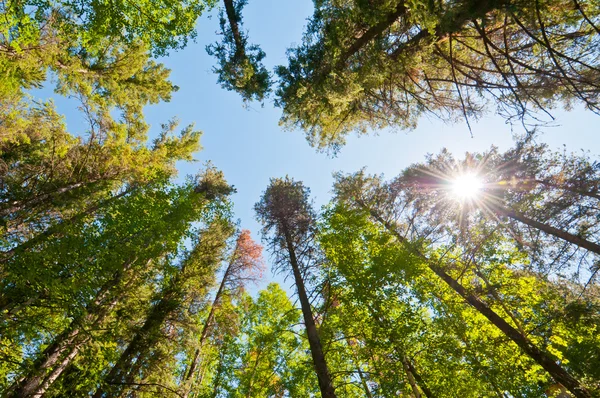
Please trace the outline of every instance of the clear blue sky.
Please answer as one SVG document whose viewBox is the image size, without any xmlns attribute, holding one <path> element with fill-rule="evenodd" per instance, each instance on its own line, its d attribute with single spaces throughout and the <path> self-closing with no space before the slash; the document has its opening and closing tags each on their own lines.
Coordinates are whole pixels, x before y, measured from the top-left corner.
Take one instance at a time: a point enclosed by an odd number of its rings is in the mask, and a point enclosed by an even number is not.
<svg viewBox="0 0 600 398">
<path fill-rule="evenodd" d="M 283 131 L 278 124 L 280 113 L 268 100 L 262 108 L 259 104 L 252 104 L 249 109 L 243 108 L 241 99 L 235 94 L 221 89 L 216 83 L 216 77 L 211 71 L 214 60 L 205 53 L 205 46 L 217 40 L 218 18 L 214 12 L 212 18 L 202 17 L 198 23 L 198 40 L 186 48 L 161 60 L 172 70 L 171 80 L 180 87 L 170 103 L 164 103 L 146 108 L 146 116 L 154 135 L 159 131 L 160 124 L 175 116 L 179 118 L 182 126 L 193 123 L 204 132 L 202 139 L 203 150 L 196 155 L 197 163 L 179 165 L 180 176 L 195 173 L 204 161 L 210 160 L 225 173 L 227 180 L 239 190 L 234 197 L 236 216 L 241 219 L 242 227 L 250 229 L 258 240 L 259 226 L 254 219 L 253 206 L 269 182 L 269 178 L 288 175 L 310 186 L 318 207 L 329 200 L 333 171 L 353 172 L 365 166 L 369 172 L 394 176 L 411 163 L 422 161 L 427 153 L 436 153 L 445 147 L 455 154 L 484 150 L 492 145 L 505 149 L 511 146 L 511 128 L 500 118 L 492 116 L 472 125 L 474 136 L 472 139 L 464 122 L 450 127 L 436 121 L 423 120 L 415 131 L 395 133 L 383 132 L 376 136 L 351 137 L 335 159 L 319 153 L 308 145 L 302 132 Z M 268 67 L 286 63 L 285 49 L 299 42 L 307 19 L 312 13 L 312 0 L 252 0 L 244 11 L 244 28 L 249 31 L 251 42 L 260 44 L 267 54 L 266 63 Z M 542 140 L 557 148 L 565 144 L 568 150 L 588 149 L 595 155 L 600 154 L 600 117 L 579 108 L 571 112 L 555 111 L 558 127 L 546 128 Z M 74 133 L 81 132 L 80 116 L 72 111 L 72 102 L 56 98 L 58 109 L 67 114 L 67 122 Z M 47 89 L 33 95 L 48 95 Z"/>
</svg>

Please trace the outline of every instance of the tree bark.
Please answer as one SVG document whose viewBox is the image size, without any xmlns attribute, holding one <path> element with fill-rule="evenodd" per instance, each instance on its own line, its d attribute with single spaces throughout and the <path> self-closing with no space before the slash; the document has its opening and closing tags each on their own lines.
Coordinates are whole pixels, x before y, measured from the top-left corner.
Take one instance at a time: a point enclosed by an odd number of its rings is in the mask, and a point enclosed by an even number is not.
<svg viewBox="0 0 600 398">
<path fill-rule="evenodd" d="M 350 341 L 346 336 L 346 341 L 349 347 L 352 354 L 359 377 L 367 398 L 373 398 L 373 396 L 368 385 L 367 381 L 361 368 L 359 363 L 358 358 L 351 344 L 350 345 Z"/>
<path fill-rule="evenodd" d="M 443 270 L 444 269 L 431 261 L 424 254 L 410 246 L 406 240 L 390 223 L 385 221 L 378 213 L 365 207 L 375 219 L 379 222 L 403 244 L 416 255 L 423 259 L 430 270 L 431 270 L 468 303 L 505 334 L 509 338 L 525 353 L 549 373 L 555 380 L 563 385 L 578 398 L 592 398 L 591 393 L 576 379 L 567 372 L 564 368 L 559 365 L 545 352 L 541 350 L 536 346 L 525 336 L 513 327 L 494 311 L 484 302 L 474 295 L 469 293 L 462 285 Z"/>
<path fill-rule="evenodd" d="M 402 357 L 402 362 L 403 368 L 407 376 L 407 378 L 411 387 L 413 391 L 414 398 L 421 398 L 421 394 L 416 383 L 414 376 L 411 371 L 408 365 L 408 361 L 406 357 Z"/>
<path fill-rule="evenodd" d="M 520 213 L 496 203 L 488 205 L 501 215 L 508 217 L 527 225 L 559 238 L 600 255 L 600 245 L 574 235 L 544 223 L 539 222 L 528 217 Z"/>
<path fill-rule="evenodd" d="M 591 398 L 590 392 L 563 368 L 559 365 L 546 353 L 541 350 L 536 346 L 525 336 L 507 322 L 477 297 L 468 293 L 464 287 L 439 267 L 431 263 L 428 263 L 429 268 L 435 273 L 466 301 L 506 335 L 525 353 L 541 366 L 557 381 L 562 384 L 578 398 Z"/>
<path fill-rule="evenodd" d="M 416 381 L 418 386 L 420 387 L 424 394 L 427 398 L 433 398 L 433 395 L 431 391 L 427 386 L 425 382 L 421 376 L 416 370 L 412 362 L 409 358 L 406 358 L 406 363 L 408 367 L 408 368 L 413 375 Z"/>
<path fill-rule="evenodd" d="M 238 17 L 235 11 L 233 0 L 223 0 L 225 6 L 227 18 L 230 26 L 235 44 L 236 49 L 235 54 L 235 58 L 239 60 L 245 58 L 245 49 L 242 37 L 239 28 L 238 21 Z"/>
<path fill-rule="evenodd" d="M 314 320 L 309 300 L 305 288 L 302 276 L 296 256 L 295 251 L 290 233 L 284 225 L 283 231 L 292 269 L 302 311 L 311 353 L 318 379 L 320 391 L 323 398 L 336 398 L 333 386 L 322 348 L 319 336 Z"/>
</svg>

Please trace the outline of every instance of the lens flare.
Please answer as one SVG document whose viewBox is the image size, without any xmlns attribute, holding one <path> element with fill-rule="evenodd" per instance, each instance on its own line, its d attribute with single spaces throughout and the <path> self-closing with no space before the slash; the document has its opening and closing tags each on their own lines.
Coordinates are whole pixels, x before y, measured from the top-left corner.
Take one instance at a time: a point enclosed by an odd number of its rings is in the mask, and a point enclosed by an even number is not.
<svg viewBox="0 0 600 398">
<path fill-rule="evenodd" d="M 483 186 L 482 182 L 475 174 L 468 173 L 459 176 L 452 181 L 452 191 L 455 196 L 461 199 L 474 199 L 479 193 Z"/>
</svg>

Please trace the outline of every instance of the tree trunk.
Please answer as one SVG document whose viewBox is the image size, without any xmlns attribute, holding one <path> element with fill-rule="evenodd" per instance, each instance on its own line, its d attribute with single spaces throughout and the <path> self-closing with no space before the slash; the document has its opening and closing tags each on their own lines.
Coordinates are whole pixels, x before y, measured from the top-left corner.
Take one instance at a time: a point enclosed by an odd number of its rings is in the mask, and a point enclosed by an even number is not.
<svg viewBox="0 0 600 398">
<path fill-rule="evenodd" d="M 196 372 L 200 362 L 201 349 L 203 345 L 205 339 L 208 333 L 208 329 L 209 325 L 212 321 L 214 314 L 214 307 L 215 303 L 213 302 L 209 315 L 203 327 L 200 338 L 198 348 L 195 350 L 193 359 L 182 383 L 185 389 L 184 393 L 182 394 L 183 398 L 187 398 L 191 392 L 190 388 L 193 380 L 193 377 Z"/>
<path fill-rule="evenodd" d="M 521 323 L 514 315 L 510 309 L 505 305 L 504 301 L 493 285 L 484 274 L 480 271 L 477 262 L 473 261 L 475 267 L 474 274 L 478 276 L 482 280 L 485 285 L 486 289 L 498 303 L 502 308 L 507 316 L 511 319 L 516 326 L 518 331 L 523 335 L 526 335 L 525 329 L 523 327 Z"/>
<path fill-rule="evenodd" d="M 233 0 L 224 0 L 227 18 L 231 29 L 236 48 L 235 53 L 235 58 L 238 60 L 245 58 L 245 49 L 242 37 L 239 28 L 238 21 L 238 17 L 235 11 Z"/>
<path fill-rule="evenodd" d="M 361 36 L 354 41 L 346 51 L 344 51 L 335 68 L 344 69 L 349 58 L 351 57 L 371 41 L 377 38 L 388 29 L 403 15 L 405 15 L 408 10 L 405 5 L 405 1 L 399 1 L 394 11 L 387 15 L 382 21 L 366 30 Z"/>
<path fill-rule="evenodd" d="M 511 0 L 471 0 L 452 10 L 448 10 L 441 16 L 440 21 L 432 34 L 429 30 L 421 30 L 409 40 L 399 45 L 390 55 L 391 60 L 396 60 L 407 50 L 413 48 L 418 48 L 418 46 L 424 39 L 431 39 L 435 41 L 440 41 L 446 39 L 449 35 L 460 32 L 468 22 L 480 18 L 485 18 L 486 14 L 499 9 L 509 4 Z"/>
<path fill-rule="evenodd" d="M 359 377 L 367 398 L 373 398 L 373 396 L 371 392 L 365 377 L 360 367 L 360 366 L 357 365 L 357 371 L 359 375 Z"/>
<path fill-rule="evenodd" d="M 476 296 L 468 293 L 461 284 L 446 273 L 439 267 L 429 262 L 428 266 L 434 272 L 473 307 L 484 316 L 499 329 L 536 362 L 546 370 L 554 379 L 562 384 L 566 387 L 578 398 L 591 398 L 590 392 L 563 368 L 559 365 L 546 353 L 542 351 L 516 329 L 514 328 Z"/>
<path fill-rule="evenodd" d="M 490 208 L 502 215 L 513 219 L 527 225 L 559 238 L 600 255 L 600 245 L 574 235 L 544 223 L 539 222 L 511 209 L 505 207 L 499 204 L 490 204 Z"/>
<path fill-rule="evenodd" d="M 318 379 L 320 391 L 323 398 L 336 398 L 334 390 L 323 352 L 320 340 L 313 316 L 309 300 L 307 295 L 292 241 L 290 233 L 284 225 L 283 230 L 285 237 L 288 253 L 290 257 L 290 263 L 292 267 L 296 287 L 302 311 L 311 353 Z"/>
<path fill-rule="evenodd" d="M 46 348 L 39 358 L 34 364 L 34 368 L 26 376 L 10 387 L 7 396 L 13 398 L 23 398 L 35 396 L 41 396 L 43 392 L 39 392 L 42 386 L 45 386 L 47 377 L 51 376 L 60 366 L 53 368 L 63 359 L 63 355 L 66 353 L 65 359 L 71 357 L 72 353 L 77 351 L 79 345 L 84 343 L 88 340 L 84 339 L 76 341 L 81 331 L 79 327 L 72 325 L 75 327 L 66 331 L 59 335 L 51 345 Z M 45 374 L 50 371 L 49 375 Z"/>
<path fill-rule="evenodd" d="M 18 253 L 25 251 L 42 242 L 46 239 L 60 232 L 63 227 L 76 223 L 82 220 L 87 216 L 94 214 L 95 212 L 109 204 L 113 201 L 122 197 L 134 191 L 136 187 L 129 187 L 122 192 L 107 199 L 99 203 L 93 205 L 71 217 L 49 227 L 49 228 L 30 239 L 13 248 L 3 252 L 0 252 L 0 263 L 5 262 Z"/>
<path fill-rule="evenodd" d="M 411 387 L 413 391 L 414 398 L 421 398 L 421 394 L 416 383 L 414 376 L 411 371 L 408 365 L 408 361 L 406 357 L 402 357 L 402 362 L 403 368 L 407 376 L 407 378 Z"/>
<path fill-rule="evenodd" d="M 419 373 L 416 370 L 412 362 L 409 358 L 405 358 L 406 360 L 406 364 L 408 368 L 414 377 L 416 381 L 418 386 L 420 387 L 424 394 L 427 398 L 433 398 L 433 394 L 432 393 L 429 389 Z"/>
<path fill-rule="evenodd" d="M 351 352 L 352 357 L 355 363 L 356 368 L 362 385 L 365 392 L 365 396 L 368 398 L 373 398 L 373 396 L 371 392 L 363 372 L 362 371 L 358 358 L 354 349 L 351 344 L 350 340 L 346 337 L 345 338 L 346 342 Z"/>
<path fill-rule="evenodd" d="M 525 353 L 548 372 L 555 380 L 563 385 L 578 398 L 592 398 L 591 393 L 576 379 L 572 376 L 563 368 L 559 365 L 545 352 L 541 350 L 536 346 L 525 336 L 507 322 L 495 312 L 484 302 L 474 295 L 470 294 L 466 290 L 458 281 L 454 279 L 435 263 L 429 260 L 424 254 L 408 245 L 406 239 L 400 235 L 396 229 L 392 225 L 381 218 L 376 212 L 371 210 L 371 215 L 379 222 L 402 243 L 415 254 L 424 260 L 428 267 L 449 286 L 474 308 L 505 334 L 509 338 Z"/>
<path fill-rule="evenodd" d="M 102 286 L 93 302 L 89 304 L 82 318 L 72 321 L 67 330 L 57 336 L 52 344 L 46 348 L 27 375 L 9 388 L 9 397 L 19 397 L 42 396 L 45 392 L 62 373 L 77 355 L 84 344 L 89 341 L 89 335 L 82 330 L 101 323 L 116 305 L 121 295 L 116 295 L 109 303 L 105 302 L 113 291 L 121 282 L 125 274 L 137 260 L 135 259 L 124 265 L 122 269 L 116 272 L 114 276 Z"/>
<path fill-rule="evenodd" d="M 221 281 L 219 288 L 211 305 L 211 309 L 202 329 L 199 342 L 199 346 L 195 350 L 193 359 L 183 381 L 185 392 L 181 395 L 185 398 L 189 397 L 190 389 L 193 377 L 198 367 L 200 360 L 201 349 L 208 334 L 208 332 L 213 320 L 216 306 L 220 301 L 223 292 L 230 272 L 233 261 L 230 261 Z"/>
<path fill-rule="evenodd" d="M 103 381 L 100 387 L 92 397 L 99 398 L 105 396 L 118 396 L 126 386 L 125 381 L 130 382 L 132 371 L 134 367 L 133 360 L 137 359 L 138 366 L 145 359 L 145 355 L 154 344 L 161 327 L 166 319 L 173 311 L 179 307 L 179 300 L 175 297 L 176 289 L 168 288 L 163 297 L 150 311 L 142 327 L 135 335 Z M 177 286 L 177 280 L 172 285 Z"/>
<path fill-rule="evenodd" d="M 61 376 L 64 371 L 71 363 L 74 359 L 79 353 L 80 349 L 83 344 L 77 344 L 73 349 L 61 362 L 58 366 L 54 368 L 46 378 L 40 387 L 37 391 L 35 395 L 39 396 L 43 396 L 49 387 Z M 84 340 L 88 341 L 89 339 Z"/>
<path fill-rule="evenodd" d="M 10 206 L 0 209 L 0 217 L 3 218 L 11 214 L 22 211 L 28 207 L 42 203 L 55 197 L 81 187 L 85 185 L 92 184 L 100 180 L 98 179 L 94 179 L 89 181 L 73 183 L 57 189 L 54 191 L 37 195 L 33 198 L 26 200 L 13 202 L 8 205 Z"/>
</svg>

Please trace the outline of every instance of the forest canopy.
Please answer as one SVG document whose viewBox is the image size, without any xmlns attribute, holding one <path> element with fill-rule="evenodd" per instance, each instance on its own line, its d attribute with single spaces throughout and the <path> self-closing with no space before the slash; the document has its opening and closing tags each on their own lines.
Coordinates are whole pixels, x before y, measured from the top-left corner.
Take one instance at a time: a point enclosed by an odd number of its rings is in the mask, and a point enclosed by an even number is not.
<svg viewBox="0 0 600 398">
<path fill-rule="evenodd" d="M 364 134 L 373 129 L 390 128 L 413 129 L 424 114 L 446 121 L 475 120 L 493 109 L 509 121 L 531 126 L 552 118 L 552 108 L 580 103 L 593 112 L 599 112 L 600 36 L 600 7 L 596 1 L 563 0 L 507 1 L 498 0 L 422 1 L 387 1 L 315 1 L 315 14 L 308 24 L 302 44 L 290 49 L 288 65 L 277 68 L 279 79 L 275 102 L 283 109 L 282 124 L 303 129 L 310 143 L 319 148 L 335 148 L 344 144 L 346 135 L 351 132 Z"/>
<path fill-rule="evenodd" d="M 0 4 L 0 382 L 1 397 L 174 397 L 197 398 L 242 397 L 352 398 L 423 397 L 600 397 L 600 159 L 591 151 L 558 150 L 544 141 L 543 127 L 561 107 L 600 113 L 600 3 L 593 0 L 316 0 L 302 39 L 287 51 L 287 64 L 268 71 L 266 54 L 243 25 L 248 0 L 82 1 L 7 1 Z M 316 150 L 340 151 L 349 133 L 376 134 L 383 128 L 412 129 L 427 115 L 445 123 L 463 123 L 467 134 L 474 122 L 494 112 L 514 127 L 513 143 L 460 154 L 444 148 L 386 177 L 357 166 L 353 172 L 334 172 L 330 197 L 318 207 L 308 183 L 280 172 L 280 159 L 291 154 L 266 146 L 258 156 L 269 158 L 271 178 L 261 195 L 250 198 L 257 227 L 237 218 L 235 201 L 245 198 L 228 176 L 233 167 L 249 172 L 259 166 L 240 162 L 231 144 L 221 152 L 232 161 L 220 169 L 208 160 L 189 175 L 178 175 L 183 165 L 196 161 L 202 134 L 192 123 L 179 128 L 178 118 L 154 107 L 172 100 L 180 88 L 172 79 L 168 56 L 198 40 L 198 25 L 211 23 L 206 14 L 218 16 L 216 38 L 206 42 L 217 84 L 242 96 L 243 105 L 272 102 L 281 112 L 284 127 L 301 129 Z M 77 108 L 67 113 L 53 99 L 72 100 Z M 55 90 L 52 98 L 36 99 L 42 86 Z M 83 124 L 78 131 L 71 122 L 75 113 Z M 250 186 L 266 184 L 249 173 Z M 417 151 L 415 134 L 406 148 Z M 225 108 L 218 122 L 231 117 Z"/>
</svg>

